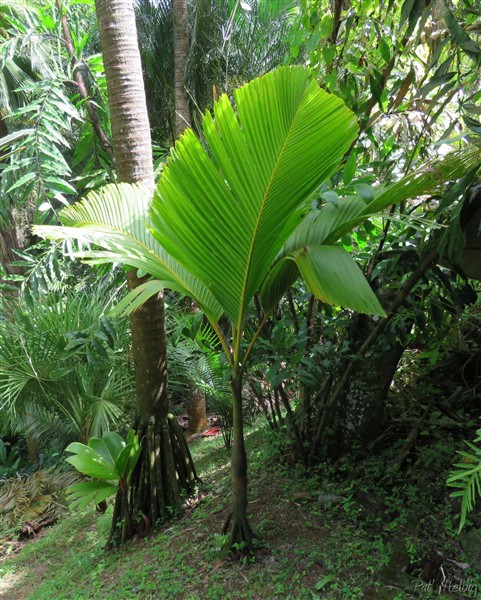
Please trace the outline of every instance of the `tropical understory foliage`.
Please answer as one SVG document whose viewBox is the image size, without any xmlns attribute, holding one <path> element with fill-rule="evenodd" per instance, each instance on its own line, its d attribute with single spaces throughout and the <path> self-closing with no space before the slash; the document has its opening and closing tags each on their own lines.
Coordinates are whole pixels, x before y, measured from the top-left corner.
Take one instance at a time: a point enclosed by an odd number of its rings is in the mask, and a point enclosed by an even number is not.
<svg viewBox="0 0 481 600">
<path fill-rule="evenodd" d="M 302 0 L 298 2 L 201 0 L 187 2 L 188 46 L 183 77 L 192 127 L 175 140 L 178 81 L 173 15 L 176 1 L 138 1 L 135 10 L 153 140 L 157 185 L 153 197 L 142 187 L 116 183 L 106 83 L 93 2 L 7 4 L 0 11 L 0 216 L 1 317 L 0 328 L 0 477 L 23 473 L 19 482 L 0 482 L 0 510 L 10 519 L 8 527 L 20 531 L 38 497 L 58 498 L 38 483 L 46 474 L 38 467 L 64 461 L 66 448 L 92 460 L 95 468 L 70 459 L 88 477 L 71 490 L 78 503 L 101 502 L 119 488 L 110 543 L 149 533 L 152 527 L 182 512 L 191 500 L 161 483 L 171 477 L 190 495 L 200 486 L 177 416 L 186 412 L 193 389 L 201 394 L 220 425 L 232 466 L 232 503 L 225 515 L 222 543 L 240 551 L 253 550 L 258 535 L 248 517 L 246 430 L 262 414 L 272 435 L 266 447 L 272 459 L 315 480 L 320 471 L 351 474 L 354 488 L 361 469 L 386 483 L 389 492 L 408 495 L 420 453 L 442 475 L 433 497 L 453 491 L 452 510 L 462 516 L 446 535 L 479 526 L 476 503 L 481 493 L 479 435 L 479 310 L 481 194 L 480 187 L 481 42 L 480 13 L 473 3 L 461 1 L 401 2 Z M 136 361 L 126 315 L 146 319 L 158 294 L 165 300 L 165 323 L 158 335 L 166 336 L 169 408 L 157 421 L 136 418 L 134 372 Z M 27 517 L 11 516 L 11 493 L 22 495 L 23 485 L 34 490 L 24 505 Z M 142 283 L 128 294 L 121 279 L 127 267 Z M 133 447 L 159 449 L 129 464 Z M 317 592 L 329 587 L 330 580 L 319 579 Z M 449 441 L 441 452 L 442 435 Z"/>
<path fill-rule="evenodd" d="M 3 413 L 2 426 L 12 433 L 23 434 L 35 439 L 42 445 L 48 444 L 62 450 L 69 441 L 78 440 L 85 442 L 93 435 L 100 435 L 119 421 L 123 411 L 123 406 L 132 390 L 130 361 L 126 351 L 128 343 L 128 329 L 122 320 L 113 321 L 105 316 L 105 305 L 103 299 L 115 282 L 113 277 L 91 278 L 95 282 L 94 291 L 88 284 L 77 281 L 77 287 L 68 289 L 67 282 L 61 280 L 62 274 L 53 267 L 57 258 L 50 256 L 50 280 L 43 274 L 41 261 L 19 295 L 3 304 L 8 316 L 0 325 L 0 385 Z M 35 293 L 27 286 L 29 281 L 42 282 L 44 287 Z"/>
</svg>

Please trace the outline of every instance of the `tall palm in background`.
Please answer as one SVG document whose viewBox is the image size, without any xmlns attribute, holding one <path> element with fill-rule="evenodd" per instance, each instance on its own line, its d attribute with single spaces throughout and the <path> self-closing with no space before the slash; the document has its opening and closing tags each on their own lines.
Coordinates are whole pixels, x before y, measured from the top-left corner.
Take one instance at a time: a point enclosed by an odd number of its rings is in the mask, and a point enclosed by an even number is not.
<svg viewBox="0 0 481 600">
<path fill-rule="evenodd" d="M 156 2 L 149 0 L 136 0 L 135 4 L 147 99 L 154 141 L 164 147 L 174 144 L 176 127 L 183 126 L 176 122 L 176 112 L 190 114 L 195 128 L 199 124 L 201 115 L 206 108 L 211 107 L 217 91 L 231 91 L 237 86 L 282 64 L 289 54 L 289 41 L 292 30 L 292 24 L 298 17 L 296 11 L 297 1 L 253 0 L 246 2 L 235 0 L 190 0 L 163 0 Z M 176 74 L 174 56 L 178 56 L 182 63 L 179 72 L 184 71 L 183 78 Z M 183 108 L 188 97 L 190 110 Z M 180 108 L 179 99 L 183 107 L 177 112 L 176 105 Z M 174 19 L 174 11 L 178 18 Z"/>
<path fill-rule="evenodd" d="M 229 0 L 206 1 L 166 0 L 157 3 L 150 0 L 137 0 L 135 5 L 147 98 L 155 143 L 165 146 L 171 145 L 189 125 L 197 125 L 202 112 L 212 104 L 217 89 L 230 91 L 235 87 L 282 64 L 288 50 L 289 24 L 293 17 L 293 2 L 265 1 L 242 2 Z M 193 433 L 204 430 L 207 424 L 205 394 L 191 382 L 188 387 L 187 404 L 189 415 L 189 431 Z M 195 311 L 199 308 L 189 300 L 186 306 L 187 311 Z"/>
<path fill-rule="evenodd" d="M 124 493 L 117 494 L 111 533 L 111 541 L 129 539 L 134 533 L 132 526 L 134 516 L 142 515 L 141 524 L 156 522 L 160 519 L 165 520 L 181 509 L 180 490 L 190 491 L 195 477 L 191 457 L 179 426 L 168 414 L 166 345 L 163 296 L 159 289 L 131 318 L 132 336 L 132 350 L 136 375 L 136 428 L 144 446 L 136 471 L 130 482 L 128 505 Z M 97 0 L 96 5 L 108 89 L 115 159 L 119 182 L 142 183 L 150 197 L 154 186 L 154 177 L 150 131 L 137 38 L 131 34 L 136 31 L 133 7 L 130 0 Z M 141 282 L 136 270 L 131 269 L 127 275 L 129 289 L 135 290 Z M 124 516 L 128 511 L 130 518 L 125 521 Z"/>
</svg>

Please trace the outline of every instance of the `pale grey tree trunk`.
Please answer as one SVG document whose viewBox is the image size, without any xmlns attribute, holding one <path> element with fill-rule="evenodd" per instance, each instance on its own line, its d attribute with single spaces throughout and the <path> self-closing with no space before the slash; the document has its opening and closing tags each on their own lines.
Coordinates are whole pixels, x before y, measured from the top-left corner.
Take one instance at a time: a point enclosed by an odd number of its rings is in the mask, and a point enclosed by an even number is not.
<svg viewBox="0 0 481 600">
<path fill-rule="evenodd" d="M 174 43 L 174 81 L 175 103 L 175 134 L 178 138 L 191 122 L 191 117 L 189 105 L 189 99 L 185 84 L 186 72 L 190 45 L 188 19 L 188 9 L 187 0 L 172 0 Z"/>
<path fill-rule="evenodd" d="M 179 137 L 191 123 L 191 115 L 189 103 L 189 98 L 185 84 L 185 79 L 190 47 L 187 0 L 172 0 L 174 39 L 174 80 L 175 102 L 175 138 Z M 207 426 L 206 401 L 204 393 L 196 388 L 191 382 L 188 387 L 187 405 L 189 417 L 188 433 L 197 433 L 205 430 Z M 197 305 L 188 299 L 186 306 L 189 312 L 194 313 L 199 310 Z"/>
</svg>

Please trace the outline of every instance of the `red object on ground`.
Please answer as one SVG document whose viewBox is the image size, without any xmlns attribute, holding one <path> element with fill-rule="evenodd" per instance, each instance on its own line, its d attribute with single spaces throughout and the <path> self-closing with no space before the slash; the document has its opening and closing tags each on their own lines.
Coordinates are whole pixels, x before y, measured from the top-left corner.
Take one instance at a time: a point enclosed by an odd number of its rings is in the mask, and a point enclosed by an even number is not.
<svg viewBox="0 0 481 600">
<path fill-rule="evenodd" d="M 206 437 L 215 436 L 219 434 L 220 434 L 220 427 L 211 427 L 211 428 L 202 433 L 202 437 Z"/>
</svg>

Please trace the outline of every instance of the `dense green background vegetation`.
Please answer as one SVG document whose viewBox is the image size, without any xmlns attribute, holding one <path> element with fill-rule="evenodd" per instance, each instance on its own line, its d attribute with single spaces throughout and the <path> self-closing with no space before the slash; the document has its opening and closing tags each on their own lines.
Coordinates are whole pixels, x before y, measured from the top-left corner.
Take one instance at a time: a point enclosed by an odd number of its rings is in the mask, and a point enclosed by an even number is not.
<svg viewBox="0 0 481 600">
<path fill-rule="evenodd" d="M 0 4 L 0 408 L 0 510 L 1 596 L 24 598 L 142 597 L 215 598 L 408 598 L 440 593 L 459 598 L 481 593 L 481 522 L 475 504 L 481 494 L 479 261 L 480 256 L 481 12 L 469 1 L 272 0 L 144 1 L 111 3 L 122 34 L 123 8 L 137 23 L 141 68 L 109 41 L 104 0 Z M 96 463 L 116 465 L 116 501 L 101 517 L 92 506 L 68 512 L 68 486 L 87 489 L 65 459 L 70 443 Z M 145 121 L 121 95 L 144 85 L 152 139 L 141 133 L 146 150 L 123 149 L 124 122 L 131 125 L 130 142 Z M 95 439 L 112 430 L 125 438 L 133 426 L 142 441 L 140 460 L 127 465 L 119 437 L 116 453 Z M 221 438 L 199 441 L 209 414 L 221 426 Z M 150 199 L 132 183 L 154 184 L 158 190 L 149 213 Z M 133 77 L 115 80 L 116 59 Z M 143 163 L 147 174 L 137 176 L 132 165 Z M 233 482 L 226 476 L 231 455 Z"/>
</svg>

